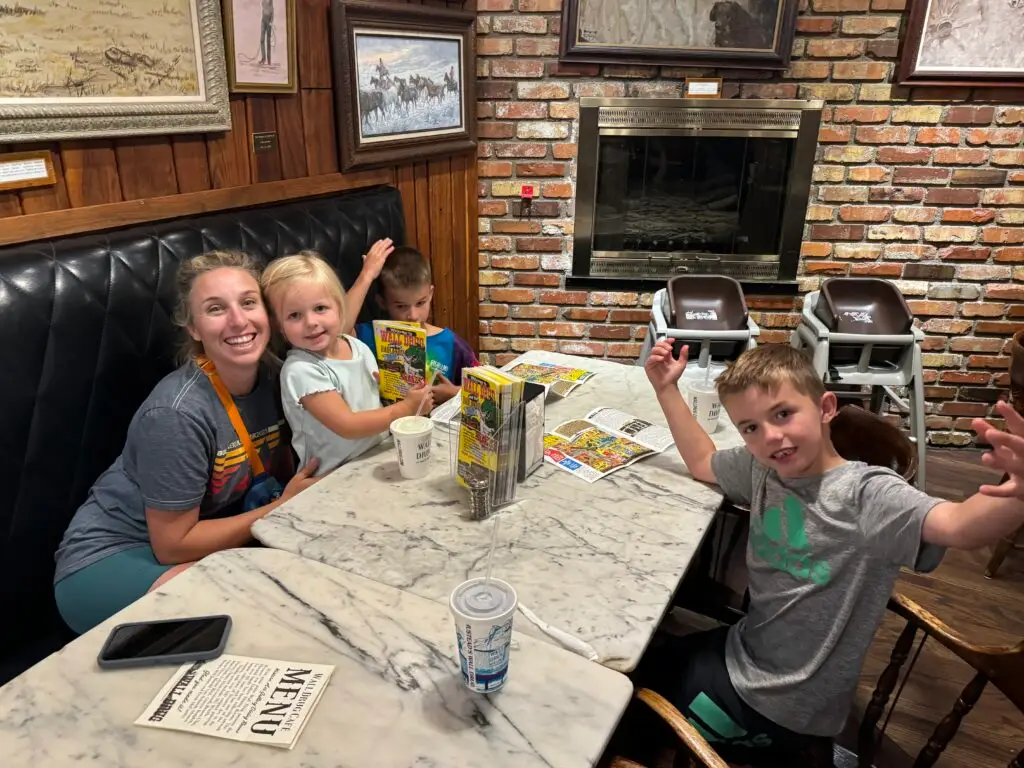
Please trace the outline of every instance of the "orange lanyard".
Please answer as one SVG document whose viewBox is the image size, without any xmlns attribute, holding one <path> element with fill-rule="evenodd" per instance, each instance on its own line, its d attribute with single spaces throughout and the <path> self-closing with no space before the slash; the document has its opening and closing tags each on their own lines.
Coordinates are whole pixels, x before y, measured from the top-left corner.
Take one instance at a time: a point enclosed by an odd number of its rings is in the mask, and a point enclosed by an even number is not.
<svg viewBox="0 0 1024 768">
<path fill-rule="evenodd" d="M 265 470 L 258 452 L 255 448 L 237 406 L 216 370 L 212 361 L 204 356 L 198 356 L 194 359 L 197 365 L 209 379 L 223 406 L 249 459 L 255 477 L 263 474 Z"/>
</svg>

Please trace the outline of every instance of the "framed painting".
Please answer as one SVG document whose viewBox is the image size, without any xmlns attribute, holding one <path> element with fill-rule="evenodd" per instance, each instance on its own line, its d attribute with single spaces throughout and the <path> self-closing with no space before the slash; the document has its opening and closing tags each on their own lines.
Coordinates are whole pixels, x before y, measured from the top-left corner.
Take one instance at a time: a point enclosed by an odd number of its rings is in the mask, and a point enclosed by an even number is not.
<svg viewBox="0 0 1024 768">
<path fill-rule="evenodd" d="M 896 79 L 902 85 L 962 85 L 1024 87 L 1024 47 L 1021 36 L 1024 29 L 1024 0 L 910 0 L 905 18 Z"/>
<path fill-rule="evenodd" d="M 785 69 L 789 63 L 799 0 L 564 0 L 560 44 L 560 59 L 567 62 L 648 64 L 653 65 L 769 69 Z"/>
<path fill-rule="evenodd" d="M 0 4 L 0 62 L 0 143 L 155 134 L 222 131 L 231 128 L 220 0 L 20 0 L 13 4 Z"/>
<path fill-rule="evenodd" d="M 475 16 L 474 12 L 398 3 L 379 3 L 360 0 L 332 0 L 332 42 L 339 144 L 343 170 L 374 166 L 474 148 L 475 144 Z"/>
<path fill-rule="evenodd" d="M 224 22 L 226 38 L 229 85 L 232 92 L 278 93 L 294 93 L 297 89 L 295 0 L 223 0 Z"/>
</svg>

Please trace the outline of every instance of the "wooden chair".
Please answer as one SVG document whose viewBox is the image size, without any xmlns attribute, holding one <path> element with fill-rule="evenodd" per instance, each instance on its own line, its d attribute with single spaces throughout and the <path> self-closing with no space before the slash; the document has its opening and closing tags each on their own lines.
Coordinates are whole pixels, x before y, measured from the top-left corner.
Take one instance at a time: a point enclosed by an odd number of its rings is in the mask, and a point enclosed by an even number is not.
<svg viewBox="0 0 1024 768">
<path fill-rule="evenodd" d="M 1024 525 L 1012 533 L 1000 540 L 993 549 L 993 553 L 985 568 L 985 577 L 989 579 L 994 578 L 1007 555 L 1012 550 L 1024 550 L 1024 544 L 1018 543 L 1024 531 Z M 1009 478 L 1005 474 L 1000 482 L 1005 482 Z"/>
<path fill-rule="evenodd" d="M 922 631 L 926 637 L 935 640 L 976 670 L 975 676 L 965 687 L 949 712 L 936 727 L 914 764 L 914 768 L 931 768 L 957 732 L 963 719 L 976 704 L 986 686 L 991 683 L 1024 714 L 1024 640 L 1013 647 L 978 646 L 964 640 L 943 622 L 913 601 L 898 593 L 889 600 L 889 609 L 906 620 L 907 624 L 894 645 L 889 664 L 883 672 L 865 712 L 858 737 L 859 768 L 869 767 L 878 741 L 877 724 L 892 692 L 918 632 Z M 1024 749 L 1008 764 L 1010 768 L 1024 768 Z"/>
<path fill-rule="evenodd" d="M 889 600 L 888 609 L 908 622 L 895 643 L 888 664 L 882 673 L 865 711 L 857 736 L 857 755 L 848 754 L 857 768 L 871 768 L 882 735 L 877 726 L 893 692 L 919 632 L 941 644 L 973 668 L 976 674 L 964 688 L 949 712 L 937 725 L 913 764 L 913 768 L 931 768 L 955 736 L 964 718 L 976 704 L 988 684 L 995 685 L 1024 715 L 1024 640 L 1013 647 L 978 646 L 964 640 L 938 618 L 910 599 L 898 593 Z M 689 754 L 677 759 L 676 768 L 694 765 L 710 768 L 729 768 L 727 764 L 676 708 L 655 692 L 641 688 L 634 698 L 658 714 L 671 729 Z M 794 761 L 793 766 L 833 765 L 830 758 L 815 754 L 810 760 Z M 611 768 L 644 768 L 641 764 L 617 757 L 611 764 Z M 1008 768 L 1024 768 L 1024 748 L 1008 763 Z"/>
</svg>

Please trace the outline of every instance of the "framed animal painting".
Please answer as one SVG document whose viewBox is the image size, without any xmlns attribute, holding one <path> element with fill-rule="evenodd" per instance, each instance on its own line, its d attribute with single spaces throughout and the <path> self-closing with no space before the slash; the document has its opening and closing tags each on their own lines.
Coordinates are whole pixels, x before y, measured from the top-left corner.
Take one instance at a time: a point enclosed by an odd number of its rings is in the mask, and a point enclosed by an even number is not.
<svg viewBox="0 0 1024 768">
<path fill-rule="evenodd" d="M 336 109 L 339 128 L 339 147 L 343 171 L 470 149 L 475 146 L 475 13 L 464 11 L 395 3 L 387 4 L 357 0 L 332 0 L 332 43 L 336 90 Z"/>
<path fill-rule="evenodd" d="M 1024 0 L 910 0 L 905 18 L 897 75 L 898 83 L 905 85 L 959 85 L 1024 87 Z"/>
<path fill-rule="evenodd" d="M 770 69 L 785 69 L 789 63 L 799 0 L 564 0 L 560 44 L 560 59 L 567 62 L 624 63 L 682 66 Z"/>
</svg>

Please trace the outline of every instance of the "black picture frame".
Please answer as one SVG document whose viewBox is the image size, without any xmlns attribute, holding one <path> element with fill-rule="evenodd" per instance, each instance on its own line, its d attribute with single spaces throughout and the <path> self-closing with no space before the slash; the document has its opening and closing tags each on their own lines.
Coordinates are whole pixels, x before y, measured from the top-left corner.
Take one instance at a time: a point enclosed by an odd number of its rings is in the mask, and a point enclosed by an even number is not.
<svg viewBox="0 0 1024 768">
<path fill-rule="evenodd" d="M 1024 88 L 1024 67 L 1003 70 L 956 66 L 928 66 L 921 62 L 922 46 L 942 43 L 947 40 L 957 41 L 957 35 L 972 31 L 976 36 L 974 45 L 981 43 L 984 48 L 991 48 L 995 41 L 987 34 L 991 29 L 1015 31 L 1019 47 L 1021 31 L 1024 27 L 1024 7 L 1016 8 L 1005 2 L 983 3 L 969 7 L 957 5 L 955 14 L 950 14 L 949 0 L 910 0 L 904 17 L 896 76 L 897 84 L 908 86 L 1008 87 Z M 959 47 L 970 55 L 962 43 Z"/>
<path fill-rule="evenodd" d="M 755 16 L 730 0 L 698 0 L 700 6 L 708 15 L 708 23 L 715 27 L 716 43 L 710 46 L 676 47 L 587 41 L 580 12 L 588 9 L 587 3 L 607 3 L 611 13 L 617 12 L 617 0 L 564 0 L 560 41 L 560 60 L 569 63 L 604 63 L 654 65 L 687 67 L 783 70 L 789 66 L 798 9 L 798 0 L 753 0 L 763 11 Z M 621 13 L 629 12 L 623 7 Z"/>
</svg>

